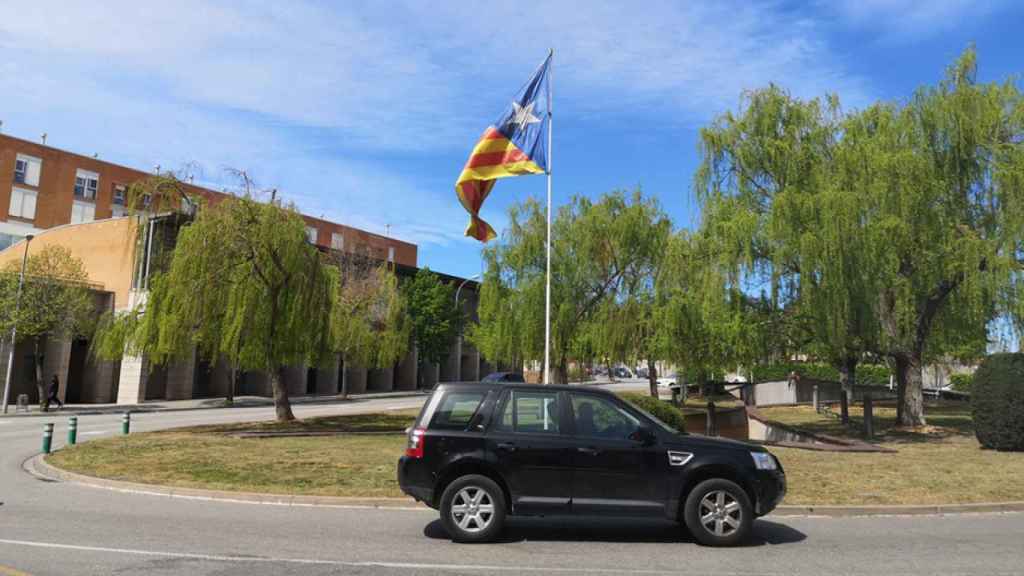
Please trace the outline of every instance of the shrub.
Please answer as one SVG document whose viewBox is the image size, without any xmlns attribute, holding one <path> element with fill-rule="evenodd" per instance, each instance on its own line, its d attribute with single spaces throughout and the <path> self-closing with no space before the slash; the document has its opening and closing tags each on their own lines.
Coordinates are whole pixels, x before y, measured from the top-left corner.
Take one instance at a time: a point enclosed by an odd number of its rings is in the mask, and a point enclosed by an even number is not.
<svg viewBox="0 0 1024 576">
<path fill-rule="evenodd" d="M 952 374 L 950 380 L 951 388 L 955 391 L 967 393 L 970 393 L 972 387 L 974 375 L 972 374 Z"/>
<path fill-rule="evenodd" d="M 999 450 L 1024 451 L 1024 354 L 1016 353 L 993 354 L 985 359 L 974 374 L 971 403 L 973 420 L 977 437 L 982 446 Z"/>
<path fill-rule="evenodd" d="M 671 427 L 681 432 L 685 432 L 685 421 L 683 413 L 677 408 L 670 403 L 654 398 L 650 396 L 637 393 L 622 394 L 622 398 L 637 407 L 649 413 Z"/>
</svg>

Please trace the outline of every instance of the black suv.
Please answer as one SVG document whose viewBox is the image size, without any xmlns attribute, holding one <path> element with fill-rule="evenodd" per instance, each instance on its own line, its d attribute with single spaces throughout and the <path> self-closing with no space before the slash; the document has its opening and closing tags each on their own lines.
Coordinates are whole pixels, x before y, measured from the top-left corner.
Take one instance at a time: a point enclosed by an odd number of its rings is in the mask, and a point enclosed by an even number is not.
<svg viewBox="0 0 1024 576">
<path fill-rule="evenodd" d="M 708 545 L 737 545 L 749 534 L 754 517 L 769 513 L 782 500 L 786 489 L 784 471 L 776 458 L 760 446 L 681 433 L 611 393 L 593 388 L 496 383 L 441 384 L 427 401 L 409 435 L 407 451 L 398 464 L 398 481 L 404 492 L 440 511 L 441 521 L 454 540 L 465 542 L 488 541 L 498 537 L 507 515 L 555 515 L 564 514 L 663 517 L 684 522 L 698 541 Z"/>
</svg>

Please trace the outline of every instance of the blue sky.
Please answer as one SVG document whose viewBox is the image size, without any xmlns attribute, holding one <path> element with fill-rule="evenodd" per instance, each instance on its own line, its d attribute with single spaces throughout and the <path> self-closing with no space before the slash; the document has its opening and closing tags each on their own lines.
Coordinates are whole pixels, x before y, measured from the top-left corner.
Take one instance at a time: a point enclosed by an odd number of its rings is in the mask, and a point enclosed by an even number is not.
<svg viewBox="0 0 1024 576">
<path fill-rule="evenodd" d="M 51 145 L 142 168 L 198 165 L 197 179 L 217 188 L 229 185 L 224 168 L 246 169 L 265 189 L 273 187 L 307 213 L 378 232 L 390 225 L 391 235 L 419 244 L 420 265 L 466 277 L 480 271 L 480 244 L 461 236 L 467 220 L 452 186 L 474 142 L 546 55 L 554 47 L 554 201 L 560 206 L 573 194 L 595 194 L 639 185 L 658 198 L 680 227 L 695 224 L 699 212 L 691 190 L 699 128 L 724 111 L 736 108 L 741 92 L 773 82 L 804 98 L 835 91 L 848 109 L 880 99 L 905 99 L 917 85 L 932 83 L 971 41 L 978 45 L 981 80 L 1001 79 L 1024 72 L 1024 3 L 993 0 L 845 0 L 805 2 L 547 2 L 524 9 L 522 3 L 390 2 L 163 2 L 108 0 L 100 5 L 87 2 L 19 2 L 0 23 L 0 115 L 4 132 L 33 140 L 45 131 Z M 509 204 L 545 192 L 543 176 L 500 181 L 481 213 L 501 233 Z"/>
</svg>

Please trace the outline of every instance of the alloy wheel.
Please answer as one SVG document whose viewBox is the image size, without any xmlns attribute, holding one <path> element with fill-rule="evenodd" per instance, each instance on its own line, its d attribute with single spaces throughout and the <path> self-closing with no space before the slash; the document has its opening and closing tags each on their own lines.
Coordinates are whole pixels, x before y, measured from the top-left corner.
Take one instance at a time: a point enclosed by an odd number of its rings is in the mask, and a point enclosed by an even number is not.
<svg viewBox="0 0 1024 576">
<path fill-rule="evenodd" d="M 451 517 L 455 524 L 462 530 L 469 533 L 476 533 L 482 531 L 488 527 L 494 517 L 494 503 L 490 494 L 480 487 L 476 486 L 465 486 L 454 496 L 450 509 Z"/>
<path fill-rule="evenodd" d="M 742 511 L 740 503 L 728 492 L 724 490 L 715 490 L 706 494 L 700 502 L 698 512 L 699 520 L 702 527 L 710 533 L 719 537 L 727 537 L 736 532 L 741 527 Z"/>
</svg>

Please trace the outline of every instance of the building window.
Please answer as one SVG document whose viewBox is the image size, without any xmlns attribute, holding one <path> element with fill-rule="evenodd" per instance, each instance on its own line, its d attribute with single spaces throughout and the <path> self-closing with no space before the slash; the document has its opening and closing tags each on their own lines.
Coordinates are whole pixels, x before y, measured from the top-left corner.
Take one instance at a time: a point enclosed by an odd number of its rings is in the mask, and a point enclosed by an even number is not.
<svg viewBox="0 0 1024 576">
<path fill-rule="evenodd" d="M 95 205 L 92 203 L 75 201 L 72 206 L 71 219 L 71 224 L 90 222 L 95 219 Z"/>
<path fill-rule="evenodd" d="M 333 250 L 342 251 L 344 250 L 344 236 L 339 233 L 332 233 L 331 238 L 331 247 Z"/>
<path fill-rule="evenodd" d="M 16 217 L 28 220 L 34 220 L 36 209 L 37 192 L 33 191 L 16 188 L 12 189 L 9 211 L 10 216 Z"/>
<path fill-rule="evenodd" d="M 14 177 L 15 182 L 21 184 L 38 187 L 40 177 L 42 160 L 37 158 L 21 154 L 17 154 L 16 159 Z"/>
<path fill-rule="evenodd" d="M 307 238 L 310 243 L 316 244 L 318 239 L 318 230 L 316 227 L 308 226 L 306 228 Z"/>
<path fill-rule="evenodd" d="M 75 198 L 80 199 L 94 201 L 98 187 L 99 174 L 79 169 L 76 174 L 74 193 Z"/>
<path fill-rule="evenodd" d="M 127 215 L 128 212 L 126 207 L 127 197 L 127 186 L 123 184 L 114 184 L 112 190 L 111 207 L 112 217 L 121 217 Z"/>
<path fill-rule="evenodd" d="M 393 246 L 389 246 L 388 249 L 387 262 L 392 263 L 394 263 L 395 259 L 395 249 Z"/>
</svg>

